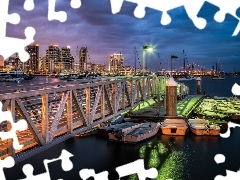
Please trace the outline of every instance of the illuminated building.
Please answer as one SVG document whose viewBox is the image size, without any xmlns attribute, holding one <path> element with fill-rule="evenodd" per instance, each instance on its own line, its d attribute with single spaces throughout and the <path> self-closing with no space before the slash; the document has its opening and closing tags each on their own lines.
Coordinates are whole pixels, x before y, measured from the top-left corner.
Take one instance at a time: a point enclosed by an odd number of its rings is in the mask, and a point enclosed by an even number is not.
<svg viewBox="0 0 240 180">
<path fill-rule="evenodd" d="M 37 44 L 32 44 L 28 46 L 24 49 L 29 53 L 30 57 L 28 61 L 24 63 L 24 71 L 28 72 L 29 73 L 33 73 L 33 74 L 37 72 L 38 72 L 39 55 L 39 45 Z"/>
<path fill-rule="evenodd" d="M 72 69 L 73 63 L 73 58 L 70 51 L 70 46 L 64 46 L 63 48 L 62 46 L 61 55 L 61 59 L 62 69 L 67 70 L 68 70 Z"/>
<path fill-rule="evenodd" d="M 0 60 L 0 66 L 1 68 L 4 67 L 4 60 Z"/>
<path fill-rule="evenodd" d="M 46 68 L 46 72 L 51 73 L 61 71 L 61 64 L 60 51 L 57 44 L 51 44 L 48 48 L 48 50 L 46 50 L 46 62 L 45 60 Z"/>
<path fill-rule="evenodd" d="M 15 57 L 12 56 L 7 59 L 9 60 L 4 61 L 3 59 L 3 61 L 4 64 L 2 65 L 8 67 L 9 69 L 18 70 L 22 70 L 23 72 L 24 68 L 24 63 L 20 61 L 17 52 Z"/>
<path fill-rule="evenodd" d="M 85 68 L 87 71 L 87 47 L 81 47 L 79 51 L 79 69 L 81 73 L 84 73 Z"/>
<path fill-rule="evenodd" d="M 124 59 L 121 53 L 119 54 L 114 54 L 110 55 L 109 60 L 109 69 L 110 73 L 115 74 L 120 73 L 123 69 L 123 63 Z"/>
<path fill-rule="evenodd" d="M 46 74 L 46 56 L 42 57 L 40 57 L 39 60 L 39 73 L 42 74 Z"/>
<path fill-rule="evenodd" d="M 90 62 L 88 62 L 87 65 L 87 71 L 90 73 L 95 73 L 95 64 L 94 64 Z"/>
<path fill-rule="evenodd" d="M 105 73 L 106 67 L 106 65 L 104 64 L 96 64 L 95 69 L 95 73 L 97 73 L 101 74 Z"/>
<path fill-rule="evenodd" d="M 123 66 L 121 73 L 121 74 L 128 75 L 133 74 L 135 69 L 134 67 L 130 66 Z"/>
</svg>

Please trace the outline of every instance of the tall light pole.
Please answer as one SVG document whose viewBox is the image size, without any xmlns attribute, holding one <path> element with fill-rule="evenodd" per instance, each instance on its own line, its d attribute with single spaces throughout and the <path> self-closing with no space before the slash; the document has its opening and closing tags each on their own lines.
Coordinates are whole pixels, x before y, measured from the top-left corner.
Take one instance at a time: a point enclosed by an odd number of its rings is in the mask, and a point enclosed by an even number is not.
<svg viewBox="0 0 240 180">
<path fill-rule="evenodd" d="M 143 77 L 146 70 L 145 53 L 145 51 L 149 51 L 150 52 L 154 51 L 154 48 L 151 46 L 143 46 L 142 55 L 142 67 Z"/>
</svg>

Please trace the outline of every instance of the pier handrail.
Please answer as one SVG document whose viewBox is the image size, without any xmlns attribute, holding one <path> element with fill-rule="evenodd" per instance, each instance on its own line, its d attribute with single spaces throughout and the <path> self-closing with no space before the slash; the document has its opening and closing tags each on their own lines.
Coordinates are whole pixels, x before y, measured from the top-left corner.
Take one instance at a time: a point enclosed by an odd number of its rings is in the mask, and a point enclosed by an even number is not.
<svg viewBox="0 0 240 180">
<path fill-rule="evenodd" d="M 80 81 L 41 84 L 33 83 L 27 87 L 21 86 L 15 88 L 11 87 L 4 88 L 0 95 L 0 100 L 3 104 L 2 111 L 10 110 L 15 121 L 22 119 L 26 120 L 28 124 L 28 129 L 17 133 L 18 139 L 25 146 L 19 151 L 15 151 L 12 146 L 10 141 L 6 140 L 4 141 L 0 140 L 0 144 L 2 148 L 0 152 L 0 156 L 6 156 L 10 155 L 16 158 L 16 163 L 52 146 L 87 130 L 111 119 L 116 116 L 137 106 L 143 102 L 158 96 L 165 87 L 159 87 L 159 83 L 164 86 L 165 79 L 154 75 L 150 76 L 111 77 L 104 79 L 91 79 L 86 82 Z M 6 122 L 0 128 L 0 130 L 6 131 L 9 127 Z"/>
</svg>

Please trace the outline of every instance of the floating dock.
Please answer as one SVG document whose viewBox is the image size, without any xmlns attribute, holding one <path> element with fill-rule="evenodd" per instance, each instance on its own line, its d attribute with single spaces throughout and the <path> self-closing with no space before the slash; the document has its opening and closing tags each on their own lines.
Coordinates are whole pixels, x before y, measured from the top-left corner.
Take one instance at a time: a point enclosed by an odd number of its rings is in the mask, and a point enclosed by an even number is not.
<svg viewBox="0 0 240 180">
<path fill-rule="evenodd" d="M 203 118 L 211 122 L 211 121 L 217 124 L 221 127 L 221 132 L 227 129 L 227 122 L 230 121 L 240 122 L 240 100 L 236 98 L 214 97 L 203 95 L 190 95 L 183 99 L 178 101 L 177 108 L 177 117 L 173 117 L 171 118 L 186 119 L 184 120 L 195 118 Z M 138 119 L 139 121 L 144 120 L 156 122 L 161 122 L 165 119 L 170 117 L 165 116 L 164 101 L 161 100 L 160 111 L 158 115 L 156 108 L 160 106 L 155 103 L 150 104 L 152 105 L 146 106 L 142 105 L 134 111 L 130 117 L 133 119 Z"/>
</svg>

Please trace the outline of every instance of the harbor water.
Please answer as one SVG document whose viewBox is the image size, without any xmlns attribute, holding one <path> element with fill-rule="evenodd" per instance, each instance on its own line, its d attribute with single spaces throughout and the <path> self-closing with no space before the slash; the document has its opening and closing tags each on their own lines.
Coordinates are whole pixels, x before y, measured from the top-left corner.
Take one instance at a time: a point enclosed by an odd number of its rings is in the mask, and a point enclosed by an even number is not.
<svg viewBox="0 0 240 180">
<path fill-rule="evenodd" d="M 167 136 L 158 134 L 152 138 L 137 144 L 122 144 L 111 142 L 96 136 L 76 137 L 72 138 L 17 164 L 12 168 L 8 168 L 4 169 L 7 180 L 23 179 L 27 177 L 22 173 L 22 167 L 26 164 L 31 164 L 34 168 L 33 174 L 36 175 L 47 172 L 42 161 L 45 159 L 51 159 L 59 157 L 63 149 L 67 150 L 75 156 L 70 158 L 73 163 L 73 169 L 67 172 L 63 171 L 61 167 L 61 161 L 57 161 L 48 165 L 51 179 L 77 180 L 81 179 L 78 172 L 83 169 L 94 169 L 97 174 L 103 171 L 108 171 L 110 180 L 118 179 L 119 177 L 114 168 L 140 159 L 144 159 L 145 167 L 147 169 L 151 167 L 157 167 L 158 173 L 159 174 L 157 179 L 162 180 L 170 179 L 175 180 L 196 180 L 201 179 L 212 180 L 219 174 L 226 176 L 226 169 L 237 172 L 240 168 L 240 128 L 231 129 L 231 136 L 227 138 L 208 136 L 197 136 L 190 134 L 186 136 Z M 202 78 L 202 92 L 211 96 L 232 97 L 231 88 L 234 83 L 240 84 L 240 76 L 236 77 L 228 77 L 224 80 L 213 80 L 209 77 Z M 189 94 L 194 94 L 196 91 L 196 80 L 182 81 L 189 86 L 190 90 Z M 218 164 L 214 161 L 215 154 L 221 154 L 225 155 L 226 159 L 224 163 Z M 58 79 L 52 78 L 39 77 L 33 81 L 43 82 L 58 81 Z M 121 179 L 137 179 L 135 174 Z M 1 89 L 4 89 L 5 83 L 1 82 Z M 11 87 L 17 84 L 11 83 Z"/>
</svg>

